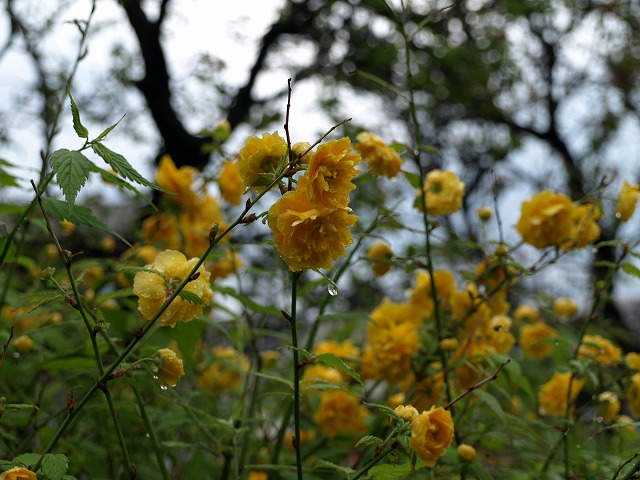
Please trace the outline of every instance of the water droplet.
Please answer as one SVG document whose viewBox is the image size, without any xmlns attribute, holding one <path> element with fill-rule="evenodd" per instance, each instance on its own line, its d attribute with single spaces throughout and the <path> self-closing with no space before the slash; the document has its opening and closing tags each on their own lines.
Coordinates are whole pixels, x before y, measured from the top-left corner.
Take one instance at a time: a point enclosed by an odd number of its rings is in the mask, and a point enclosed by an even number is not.
<svg viewBox="0 0 640 480">
<path fill-rule="evenodd" d="M 159 377 L 157 375 L 153 375 L 153 378 L 156 380 L 158 380 Z"/>
<path fill-rule="evenodd" d="M 555 346 L 558 346 L 559 345 L 559 341 L 557 340 L 555 340 L 554 343 Z"/>
<path fill-rule="evenodd" d="M 161 387 L 160 386 L 161 390 L 166 390 L 164 391 L 168 390 L 168 387 L 167 386 L 163 384 L 163 386 L 162 384 Z"/>
<path fill-rule="evenodd" d="M 618 212 L 617 211 L 615 215 L 617 219 L 620 219 L 622 215 L 620 215 L 622 214 Z"/>
<path fill-rule="evenodd" d="M 592 248 L 592 253 L 595 254 L 597 253 L 598 249 L 596 248 Z"/>
<path fill-rule="evenodd" d="M 602 423 L 603 421 L 603 417 L 597 417 L 596 420 L 598 423 Z"/>
<path fill-rule="evenodd" d="M 146 433 L 145 436 L 146 438 L 150 438 L 150 434 L 148 433 Z"/>
<path fill-rule="evenodd" d="M 607 352 L 603 349 L 602 348 L 599 352 L 600 355 L 605 355 L 606 353 Z"/>
<path fill-rule="evenodd" d="M 329 295 L 334 296 L 338 295 L 339 292 L 338 289 L 337 285 L 334 283 L 329 283 L 328 286 L 328 291 Z"/>
<path fill-rule="evenodd" d="M 581 445 L 576 445 L 576 449 L 580 449 L 581 447 Z"/>
</svg>

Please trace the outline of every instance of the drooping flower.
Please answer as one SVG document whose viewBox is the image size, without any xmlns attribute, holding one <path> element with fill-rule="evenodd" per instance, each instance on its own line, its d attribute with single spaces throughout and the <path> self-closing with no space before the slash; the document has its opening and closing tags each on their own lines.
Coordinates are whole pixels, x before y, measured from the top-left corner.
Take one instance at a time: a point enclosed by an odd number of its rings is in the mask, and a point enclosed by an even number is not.
<svg viewBox="0 0 640 480">
<path fill-rule="evenodd" d="M 565 195 L 555 193 L 549 189 L 535 194 L 529 201 L 522 202 L 521 215 L 517 225 L 517 230 L 525 242 L 537 248 L 544 248 L 550 246 L 557 246 L 563 241 L 569 238 L 572 230 L 572 214 L 573 206 L 571 200 Z"/>
<path fill-rule="evenodd" d="M 462 201 L 465 190 L 465 185 L 454 172 L 435 169 L 428 173 L 423 187 L 423 191 L 419 191 L 416 203 L 419 210 L 422 211 L 422 194 L 426 191 L 426 207 L 428 215 L 445 215 L 454 213 L 462 207 Z"/>
<path fill-rule="evenodd" d="M 578 359 L 592 359 L 594 363 L 604 366 L 616 365 L 620 363 L 622 356 L 622 352 L 620 348 L 615 345 L 609 340 L 598 335 L 585 335 L 578 349 Z"/>
<path fill-rule="evenodd" d="M 158 378 L 168 386 L 173 387 L 177 384 L 178 380 L 185 374 L 182 359 L 180 359 L 174 351 L 169 348 L 163 348 L 156 351 L 155 356 L 159 359 L 160 363 L 155 373 Z"/>
<path fill-rule="evenodd" d="M 245 190 L 245 186 L 239 171 L 238 162 L 236 161 L 226 161 L 223 166 L 218 177 L 218 183 L 222 197 L 226 201 L 234 205 L 239 205 L 241 202 L 242 196 Z"/>
<path fill-rule="evenodd" d="M 617 204 L 615 209 L 616 213 L 616 217 L 622 221 L 626 221 L 634 214 L 640 195 L 640 186 L 631 184 L 625 181 L 622 186 Z"/>
<path fill-rule="evenodd" d="M 259 179 L 262 174 L 274 173 L 277 167 L 287 151 L 287 143 L 276 131 L 273 134 L 263 133 L 261 138 L 253 136 L 248 137 L 244 147 L 239 151 L 238 166 L 240 175 L 244 182 L 245 187 L 251 187 L 258 192 L 265 189 L 266 181 L 264 185 L 254 185 Z"/>
<path fill-rule="evenodd" d="M 193 167 L 187 166 L 183 166 L 178 169 L 169 155 L 163 155 L 160 161 L 156 175 L 156 182 L 160 187 L 174 193 L 165 195 L 168 199 L 184 208 L 188 208 L 194 204 L 197 200 L 197 196 L 192 187 L 193 182 L 198 170 Z"/>
<path fill-rule="evenodd" d="M 357 141 L 353 148 L 360 154 L 367 164 L 370 170 L 374 175 L 385 176 L 389 178 L 394 178 L 400 171 L 402 167 L 403 161 L 396 151 L 386 145 L 382 139 L 373 133 L 367 132 L 362 132 L 356 137 Z"/>
<path fill-rule="evenodd" d="M 249 371 L 249 363 L 245 355 L 240 353 L 234 348 L 230 346 L 217 346 L 212 349 L 212 363 L 207 366 L 203 365 L 199 367 L 202 370 L 197 379 L 197 383 L 200 388 L 216 392 L 222 390 L 232 389 L 241 383 L 243 373 Z"/>
<path fill-rule="evenodd" d="M 635 418 L 640 419 L 640 373 L 635 373 L 631 378 L 631 380 L 626 392 L 626 397 L 627 403 L 631 412 Z"/>
<path fill-rule="evenodd" d="M 343 433 L 356 434 L 364 430 L 366 426 L 364 422 L 369 415 L 368 411 L 362 404 L 358 398 L 342 390 L 328 390 L 321 393 L 319 406 L 313 416 L 313 421 L 320 429 L 324 436 L 331 438 Z"/>
<path fill-rule="evenodd" d="M 360 156 L 350 152 L 350 140 L 347 136 L 343 138 L 328 142 L 319 146 L 309 161 L 308 169 L 304 177 L 307 194 L 311 202 L 318 207 L 337 208 L 347 206 L 349 201 L 349 192 L 356 187 L 351 181 L 359 171 L 355 168 L 361 161 Z M 297 188 L 301 189 L 302 185 Z"/>
<path fill-rule="evenodd" d="M 23 467 L 15 467 L 11 469 L 4 472 L 0 475 L 0 480 L 37 480 L 37 476 L 35 472 Z"/>
<path fill-rule="evenodd" d="M 367 257 L 371 262 L 371 269 L 375 276 L 381 277 L 390 271 L 393 265 L 389 260 L 394 255 L 388 243 L 380 241 L 372 244 L 367 253 Z"/>
<path fill-rule="evenodd" d="M 531 358 L 541 359 L 547 357 L 552 351 L 553 347 L 550 340 L 557 337 L 557 330 L 542 321 L 537 321 L 520 327 L 520 345 L 525 355 Z"/>
<path fill-rule="evenodd" d="M 287 193 L 272 205 L 269 210 L 268 223 L 273 232 L 275 244 L 279 253 L 291 271 L 303 271 L 307 269 L 330 269 L 335 261 L 341 256 L 345 256 L 345 248 L 353 243 L 352 235 L 349 228 L 357 222 L 358 216 L 349 213 L 350 209 L 346 207 L 333 209 L 319 208 L 312 204 L 305 191 L 299 189 Z"/>
<path fill-rule="evenodd" d="M 454 427 L 452 417 L 450 411 L 439 407 L 432 406 L 429 411 L 425 411 L 412 419 L 411 424 L 411 433 L 410 446 L 425 463 L 426 466 L 432 468 L 450 445 L 452 441 L 454 433 Z"/>
<path fill-rule="evenodd" d="M 167 250 L 157 254 L 154 263 L 145 267 L 157 271 L 163 274 L 147 271 L 139 271 L 134 278 L 133 292 L 138 296 L 138 308 L 145 319 L 151 319 L 174 291 L 177 286 L 187 277 L 197 262 L 197 258 L 187 260 L 183 253 L 172 250 Z M 166 310 L 161 314 L 159 321 L 161 326 L 175 326 L 177 322 L 188 322 L 201 314 L 203 307 L 210 303 L 213 293 L 209 284 L 210 274 L 202 266 L 196 271 L 200 276 L 186 284 L 184 290 L 198 297 L 203 304 L 192 303 L 179 296 L 173 300 Z"/>
<path fill-rule="evenodd" d="M 542 414 L 552 416 L 564 416 L 568 405 L 573 402 L 582 389 L 584 384 L 582 380 L 575 378 L 571 372 L 555 372 L 552 378 L 542 386 L 538 394 L 538 400 L 540 409 Z"/>
</svg>

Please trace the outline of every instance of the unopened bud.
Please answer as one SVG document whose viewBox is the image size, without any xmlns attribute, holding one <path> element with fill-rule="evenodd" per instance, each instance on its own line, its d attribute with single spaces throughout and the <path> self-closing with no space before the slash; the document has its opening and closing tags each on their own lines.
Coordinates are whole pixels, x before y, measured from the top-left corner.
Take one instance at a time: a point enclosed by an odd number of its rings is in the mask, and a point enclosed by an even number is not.
<svg viewBox="0 0 640 480">
<path fill-rule="evenodd" d="M 53 277 L 53 276 L 55 272 L 55 268 L 51 267 L 46 267 L 46 268 L 42 270 L 40 279 L 41 278 L 43 280 L 47 280 Z"/>
<path fill-rule="evenodd" d="M 208 237 L 210 243 L 214 241 L 215 241 L 216 238 L 219 230 L 219 225 L 217 222 L 210 230 Z"/>
<path fill-rule="evenodd" d="M 252 213 L 243 218 L 241 221 L 241 223 L 247 224 L 251 223 L 256 220 L 257 217 L 256 214 Z"/>
<path fill-rule="evenodd" d="M 191 276 L 189 279 L 190 282 L 198 279 L 200 275 L 200 274 L 199 270 L 192 275 Z"/>
</svg>

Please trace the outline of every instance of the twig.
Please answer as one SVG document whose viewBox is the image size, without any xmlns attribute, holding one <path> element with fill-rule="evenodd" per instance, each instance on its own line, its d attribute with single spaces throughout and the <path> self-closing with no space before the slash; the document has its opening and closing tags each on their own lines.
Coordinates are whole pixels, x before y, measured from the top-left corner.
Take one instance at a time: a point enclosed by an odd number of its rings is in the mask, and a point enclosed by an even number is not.
<svg viewBox="0 0 640 480">
<path fill-rule="evenodd" d="M 9 333 L 9 337 L 3 348 L 2 356 L 0 360 L 0 372 L 1 370 L 5 360 L 8 349 L 14 333 L 14 326 L 11 326 Z"/>
<path fill-rule="evenodd" d="M 509 358 L 500 365 L 492 375 L 478 382 L 470 387 L 454 399 L 447 403 L 443 408 L 447 410 L 456 403 L 476 389 L 494 380 L 498 377 L 499 372 L 510 362 Z"/>
</svg>

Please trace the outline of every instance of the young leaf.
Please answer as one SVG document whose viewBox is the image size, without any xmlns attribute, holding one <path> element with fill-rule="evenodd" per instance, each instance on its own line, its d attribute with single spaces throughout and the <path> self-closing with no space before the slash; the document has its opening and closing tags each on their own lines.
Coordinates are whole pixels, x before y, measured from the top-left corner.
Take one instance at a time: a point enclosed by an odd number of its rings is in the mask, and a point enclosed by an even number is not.
<svg viewBox="0 0 640 480">
<path fill-rule="evenodd" d="M 330 353 L 326 353 L 315 356 L 315 361 L 328 366 L 336 369 L 348 375 L 362 385 L 364 385 L 360 376 L 354 369 L 349 366 L 341 359 Z"/>
<path fill-rule="evenodd" d="M 184 290 L 184 289 L 180 291 L 179 296 L 183 299 L 190 303 L 191 303 L 199 305 L 205 305 L 205 302 L 196 294 L 190 291 Z"/>
<path fill-rule="evenodd" d="M 82 124 L 80 118 L 79 110 L 69 90 L 66 91 L 70 99 L 72 116 L 73 118 L 73 127 L 77 134 L 81 138 L 88 139 L 88 130 Z"/>
<path fill-rule="evenodd" d="M 73 204 L 78 193 L 85 183 L 89 175 L 89 173 L 96 170 L 94 164 L 81 153 L 77 151 L 72 151 L 65 149 L 59 149 L 51 155 L 51 166 L 56 176 L 57 183 L 62 190 L 69 205 Z"/>
<path fill-rule="evenodd" d="M 117 232 L 109 227 L 96 217 L 93 214 L 89 208 L 76 205 L 69 205 L 59 200 L 44 197 L 43 201 L 47 213 L 58 220 L 68 219 L 72 224 L 87 226 L 99 229 L 112 235 L 123 241 L 126 245 L 131 246 L 129 242 Z"/>
<path fill-rule="evenodd" d="M 418 175 L 414 173 L 404 171 L 401 173 L 403 173 L 406 179 L 407 179 L 411 186 L 417 189 L 420 189 L 421 185 L 420 179 L 419 175 Z"/>
<path fill-rule="evenodd" d="M 38 471 L 39 476 L 41 474 L 49 480 L 62 480 L 67 471 L 69 460 L 64 454 L 45 454 L 42 463 Z"/>
<path fill-rule="evenodd" d="M 365 435 L 356 443 L 355 447 L 361 446 L 368 446 L 373 445 L 377 446 L 384 442 L 381 438 L 371 435 Z"/>
<path fill-rule="evenodd" d="M 114 174 L 107 170 L 103 169 L 99 167 L 96 167 L 98 172 L 102 177 L 106 181 L 114 184 L 119 187 L 130 191 L 139 198 L 145 201 L 149 205 L 151 205 L 157 212 L 157 208 L 153 204 L 151 200 L 141 193 L 139 192 L 137 188 L 123 179 L 119 176 Z"/>
<path fill-rule="evenodd" d="M 93 142 L 98 143 L 106 138 L 107 135 L 124 119 L 125 115 L 123 115 L 117 122 L 106 129 L 95 139 L 94 138 Z"/>
<path fill-rule="evenodd" d="M 634 265 L 630 263 L 626 262 L 628 263 L 624 263 L 622 267 L 623 271 L 630 275 L 640 278 L 640 269 Z"/>
<path fill-rule="evenodd" d="M 144 178 L 139 172 L 132 167 L 125 157 L 109 149 L 101 143 L 94 143 L 92 146 L 93 151 L 112 167 L 116 173 L 122 177 L 144 186 L 159 190 L 163 190 L 158 187 Z"/>
</svg>

